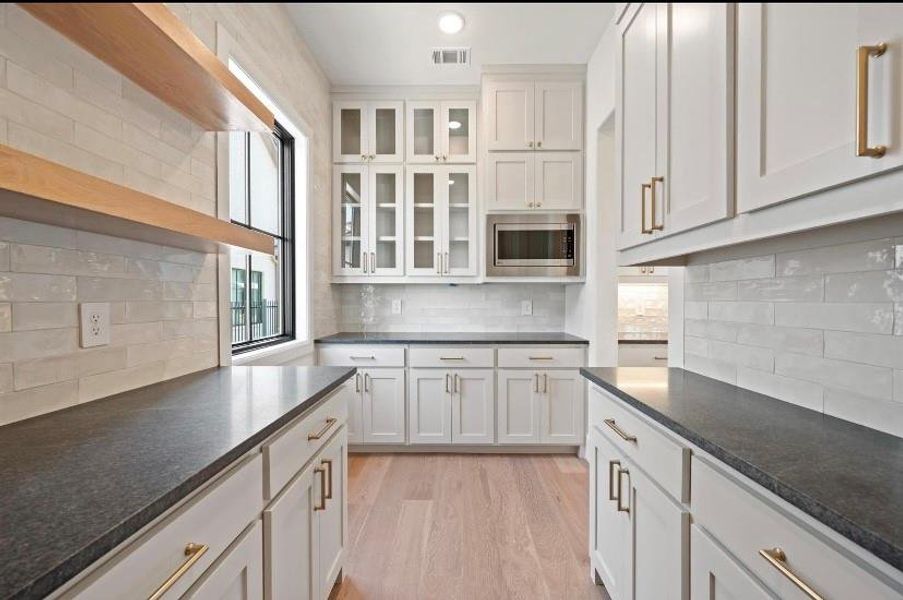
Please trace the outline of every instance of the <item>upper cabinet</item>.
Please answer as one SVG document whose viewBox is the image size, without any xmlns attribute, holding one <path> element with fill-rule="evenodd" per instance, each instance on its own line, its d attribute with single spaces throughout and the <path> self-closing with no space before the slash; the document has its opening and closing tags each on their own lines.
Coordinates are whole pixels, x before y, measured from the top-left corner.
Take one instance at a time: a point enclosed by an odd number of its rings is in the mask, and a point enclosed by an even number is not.
<svg viewBox="0 0 903 600">
<path fill-rule="evenodd" d="M 734 6 L 730 4 L 682 4 L 644 3 L 629 8 L 619 25 L 617 88 L 618 107 L 616 129 L 618 153 L 617 187 L 621 208 L 619 247 L 624 248 L 730 217 L 733 213 L 733 40 Z"/>
<path fill-rule="evenodd" d="M 486 121 L 486 146 L 488 151 L 561 150 L 581 150 L 583 139 L 583 80 L 561 80 L 527 79 L 520 80 L 492 79 L 484 84 L 483 98 Z"/>
<path fill-rule="evenodd" d="M 403 132 L 403 101 L 341 101 L 333 103 L 333 147 L 334 161 L 340 163 L 402 163 L 404 159 Z"/>
<path fill-rule="evenodd" d="M 406 113 L 406 162 L 410 164 L 468 163 L 476 163 L 476 103 L 472 101 L 408 101 Z"/>
<path fill-rule="evenodd" d="M 485 163 L 486 170 L 487 210 L 572 210 L 579 211 L 582 207 L 582 152 L 553 152 L 493 152 L 488 154 Z"/>
<path fill-rule="evenodd" d="M 738 55 L 738 210 L 744 213 L 903 166 L 900 116 L 903 112 L 901 41 L 903 33 L 903 4 L 751 4 L 739 4 Z"/>
</svg>

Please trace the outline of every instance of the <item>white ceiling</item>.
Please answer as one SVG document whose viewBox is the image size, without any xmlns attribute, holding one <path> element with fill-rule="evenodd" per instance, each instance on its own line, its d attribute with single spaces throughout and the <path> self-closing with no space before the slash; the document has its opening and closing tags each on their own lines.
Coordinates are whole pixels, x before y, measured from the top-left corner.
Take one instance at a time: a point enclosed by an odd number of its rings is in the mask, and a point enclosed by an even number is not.
<svg viewBox="0 0 903 600">
<path fill-rule="evenodd" d="M 411 4 L 389 3 L 286 3 L 287 9 L 333 85 L 403 85 L 478 84 L 482 64 L 583 64 L 587 62 L 613 13 L 613 5 L 605 3 L 421 3 Z M 469 67 L 433 66 L 430 61 L 431 48 L 466 45 L 472 49 L 472 63 Z M 465 19 L 464 30 L 455 35 L 442 34 L 437 25 L 439 14 L 450 10 L 462 14 Z"/>
</svg>

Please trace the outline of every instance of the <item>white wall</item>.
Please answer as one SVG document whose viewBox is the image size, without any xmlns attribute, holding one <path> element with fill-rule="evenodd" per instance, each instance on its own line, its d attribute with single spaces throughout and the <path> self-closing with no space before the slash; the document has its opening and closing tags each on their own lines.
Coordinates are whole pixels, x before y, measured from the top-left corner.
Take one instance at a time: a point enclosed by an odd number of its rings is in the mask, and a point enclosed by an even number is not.
<svg viewBox="0 0 903 600">
<path fill-rule="evenodd" d="M 617 364 L 617 313 L 616 230 L 617 208 L 614 201 L 614 132 L 616 27 L 612 23 L 603 35 L 587 66 L 585 159 L 586 163 L 585 195 L 586 201 L 586 251 L 587 283 L 566 286 L 566 331 L 590 339 L 589 364 L 596 366 L 612 366 Z"/>
</svg>

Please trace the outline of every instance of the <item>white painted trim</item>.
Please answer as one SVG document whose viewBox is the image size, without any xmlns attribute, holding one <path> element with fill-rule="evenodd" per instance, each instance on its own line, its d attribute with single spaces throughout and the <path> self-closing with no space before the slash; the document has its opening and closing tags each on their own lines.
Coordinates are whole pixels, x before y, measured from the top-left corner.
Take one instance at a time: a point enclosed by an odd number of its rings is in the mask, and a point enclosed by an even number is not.
<svg viewBox="0 0 903 600">
<path fill-rule="evenodd" d="M 669 367 L 684 367 L 684 293 L 685 267 L 670 267 L 668 271 L 668 339 L 667 350 Z"/>
<path fill-rule="evenodd" d="M 315 351 L 315 346 L 313 342 L 308 340 L 304 341 L 294 340 L 285 343 L 266 347 L 232 356 L 232 366 L 241 366 L 257 364 L 278 365 L 312 356 L 312 364 Z"/>
<path fill-rule="evenodd" d="M 586 74 L 587 70 L 587 64 L 521 64 L 517 65 L 505 64 L 487 64 L 482 66 L 482 76 L 490 75 L 495 76 L 500 75 L 511 74 L 522 75 L 526 74 L 533 75 L 567 75 L 572 76 L 576 74 L 581 76 Z"/>
</svg>

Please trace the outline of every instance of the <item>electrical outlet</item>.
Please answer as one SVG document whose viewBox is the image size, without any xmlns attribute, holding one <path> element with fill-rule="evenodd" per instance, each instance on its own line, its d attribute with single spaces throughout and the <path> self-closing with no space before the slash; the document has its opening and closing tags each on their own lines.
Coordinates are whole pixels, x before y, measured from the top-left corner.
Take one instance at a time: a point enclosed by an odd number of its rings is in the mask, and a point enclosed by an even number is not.
<svg viewBox="0 0 903 600">
<path fill-rule="evenodd" d="M 402 313 L 402 299 L 393 299 L 391 305 L 391 310 L 392 314 L 396 314 L 397 315 Z"/>
<path fill-rule="evenodd" d="M 110 303 L 83 303 L 79 305 L 80 319 L 80 344 L 82 348 L 87 348 L 96 346 L 107 345 L 110 343 Z"/>
<path fill-rule="evenodd" d="M 521 314 L 524 316 L 529 316 L 533 314 L 533 309 L 532 300 L 523 300 L 521 303 Z"/>
</svg>

